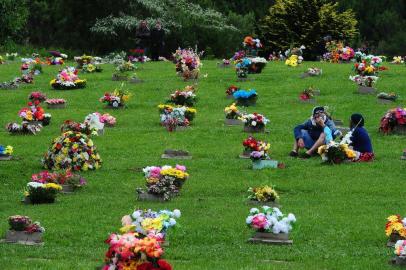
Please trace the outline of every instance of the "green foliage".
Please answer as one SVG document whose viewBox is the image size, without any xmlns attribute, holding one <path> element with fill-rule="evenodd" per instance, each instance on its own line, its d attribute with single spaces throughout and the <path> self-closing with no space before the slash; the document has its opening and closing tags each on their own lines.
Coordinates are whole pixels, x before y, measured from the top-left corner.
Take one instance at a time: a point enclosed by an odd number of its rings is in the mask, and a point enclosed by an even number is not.
<svg viewBox="0 0 406 270">
<path fill-rule="evenodd" d="M 264 43 L 270 50 L 285 50 L 291 47 L 298 47 L 304 44 L 307 48 L 307 52 L 312 52 L 316 53 L 323 44 L 322 38 L 327 35 L 331 35 L 335 39 L 351 41 L 357 34 L 355 14 L 351 10 L 347 10 L 341 13 L 337 11 L 338 4 L 327 3 L 323 0 L 277 0 L 275 4 L 270 8 L 269 13 L 262 21 L 260 27 Z"/>
<path fill-rule="evenodd" d="M 27 2 L 26 0 L 0 0 L 0 45 L 4 44 L 4 42 L 13 38 L 16 39 L 22 37 L 21 32 L 26 24 L 29 12 L 28 13 Z"/>
</svg>

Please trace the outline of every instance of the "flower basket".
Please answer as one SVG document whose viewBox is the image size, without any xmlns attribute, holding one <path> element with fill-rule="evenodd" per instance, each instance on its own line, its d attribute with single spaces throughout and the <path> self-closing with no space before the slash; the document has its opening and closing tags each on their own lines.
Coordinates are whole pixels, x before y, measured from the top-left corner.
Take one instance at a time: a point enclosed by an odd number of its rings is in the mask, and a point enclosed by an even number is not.
<svg viewBox="0 0 406 270">
<path fill-rule="evenodd" d="M 253 97 L 255 98 L 250 98 L 246 99 L 242 98 L 236 99 L 236 105 L 238 106 L 242 106 L 246 107 L 251 106 L 255 106 L 257 101 L 257 96 Z"/>
<path fill-rule="evenodd" d="M 6 233 L 5 242 L 8 243 L 17 243 L 27 245 L 35 245 L 43 243 L 42 238 L 43 233 L 41 232 L 36 232 L 30 233 L 23 231 L 8 230 Z"/>
<path fill-rule="evenodd" d="M 50 109 L 62 109 L 66 108 L 66 103 L 61 103 L 59 104 L 47 104 L 47 108 Z"/>
<path fill-rule="evenodd" d="M 0 157 L 0 161 L 7 161 L 12 159 L 14 157 L 11 155 L 5 155 L 1 154 Z"/>
<path fill-rule="evenodd" d="M 255 170 L 260 170 L 268 168 L 278 168 L 278 161 L 274 160 L 257 160 L 252 162 L 252 169 Z"/>
<path fill-rule="evenodd" d="M 249 133 L 264 133 L 265 131 L 265 127 L 263 126 L 257 127 L 259 126 L 244 126 L 244 127 L 243 131 Z"/>
<path fill-rule="evenodd" d="M 164 151 L 164 154 L 161 155 L 161 158 L 166 159 L 192 159 L 192 157 L 189 152 L 180 150 L 173 150 L 169 149 Z"/>
<path fill-rule="evenodd" d="M 371 87 L 364 86 L 360 85 L 358 89 L 358 93 L 361 94 L 374 94 L 378 91 L 375 88 Z"/>
<path fill-rule="evenodd" d="M 227 119 L 226 117 L 225 121 L 225 125 L 230 126 L 238 125 L 242 125 L 242 121 L 238 119 Z"/>
<path fill-rule="evenodd" d="M 245 150 L 242 152 L 243 153 L 239 155 L 239 158 L 245 159 L 249 159 L 252 152 L 252 150 Z"/>
<path fill-rule="evenodd" d="M 253 237 L 248 240 L 249 242 L 256 243 L 272 244 L 279 245 L 289 245 L 293 244 L 293 240 L 289 240 L 289 234 L 282 233 L 278 234 L 271 233 L 265 232 L 260 232 L 256 231 Z"/>
<path fill-rule="evenodd" d="M 389 237 L 387 244 L 387 247 L 394 247 L 397 241 L 400 240 L 406 240 L 403 236 L 402 238 L 398 233 L 392 233 Z"/>
</svg>

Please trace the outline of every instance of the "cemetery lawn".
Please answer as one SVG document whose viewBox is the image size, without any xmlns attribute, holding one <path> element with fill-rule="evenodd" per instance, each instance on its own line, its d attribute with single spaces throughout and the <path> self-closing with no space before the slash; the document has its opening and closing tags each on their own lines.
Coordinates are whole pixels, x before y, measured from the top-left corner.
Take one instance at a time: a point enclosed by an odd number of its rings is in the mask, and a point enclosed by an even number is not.
<svg viewBox="0 0 406 270">
<path fill-rule="evenodd" d="M 406 215 L 404 204 L 406 185 L 404 173 L 406 162 L 399 159 L 406 142 L 401 136 L 384 136 L 378 133 L 379 120 L 389 108 L 403 105 L 406 94 L 406 67 L 385 63 L 390 69 L 382 73 L 376 86 L 378 90 L 398 93 L 400 99 L 393 105 L 378 104 L 375 96 L 354 94 L 357 86 L 347 78 L 352 72 L 352 65 L 308 62 L 297 68 L 289 68 L 282 63 L 268 63 L 262 74 L 250 76 L 254 81 L 238 83 L 233 69 L 218 69 L 215 61 L 203 61 L 202 74 L 198 86 L 197 116 L 188 131 L 170 133 L 160 126 L 157 105 L 167 100 L 171 92 L 186 85 L 175 73 L 174 66 L 171 62 L 147 63 L 139 66 L 137 73 L 144 83 L 126 85 L 133 95 L 125 110 L 108 110 L 98 100 L 107 91 L 111 91 L 121 83 L 111 81 L 112 65 L 106 64 L 102 73 L 79 75 L 87 80 L 87 87 L 81 90 L 63 91 L 52 90 L 49 83 L 60 67 L 45 66 L 43 74 L 35 77 L 34 85 L 23 85 L 17 90 L 0 90 L 0 144 L 14 146 L 15 161 L 0 162 L 0 235 L 8 229 L 7 217 L 14 214 L 27 215 L 45 225 L 44 246 L 34 247 L 0 243 L 0 269 L 93 269 L 102 265 L 107 246 L 104 242 L 109 233 L 119 231 L 121 217 L 136 208 L 169 209 L 180 209 L 183 215 L 179 220 L 180 227 L 169 232 L 169 247 L 165 248 L 165 258 L 178 270 L 321 269 L 393 269 L 388 263 L 394 250 L 386 247 L 385 218 L 392 214 Z M 67 119 L 82 121 L 86 115 L 96 111 L 109 113 L 117 118 L 117 127 L 105 129 L 105 135 L 93 139 L 103 160 L 102 169 L 83 173 L 89 184 L 74 195 L 59 195 L 55 204 L 43 205 L 25 205 L 20 202 L 24 188 L 32 174 L 42 171 L 40 159 L 59 133 L 60 124 Z M 316 104 L 334 107 L 334 117 L 347 123 L 351 113 L 359 112 L 364 115 L 376 155 L 376 161 L 368 164 L 322 165 L 319 156 L 305 161 L 288 157 L 293 141 L 292 128 L 309 118 L 314 105 L 298 103 L 299 92 L 310 85 L 322 90 Z M 247 108 L 248 112 L 262 113 L 272 121 L 268 127 L 270 133 L 255 136 L 271 142 L 271 157 L 285 163 L 287 169 L 255 171 L 250 169 L 250 161 L 236 158 L 242 150 L 242 142 L 247 136 L 240 127 L 225 127 L 223 109 L 232 102 L 225 97 L 225 90 L 230 84 L 240 85 L 243 89 L 254 88 L 259 94 L 257 106 Z M 245 220 L 251 206 L 246 203 L 246 189 L 263 184 L 273 184 L 279 192 L 282 212 L 296 214 L 297 222 L 291 236 L 294 246 L 277 246 L 250 244 L 246 242 L 253 232 L 246 227 Z M 186 165 L 191 176 L 183 187 L 180 196 L 168 203 L 138 202 L 135 198 L 135 189 L 145 184 L 140 168 L 151 165 L 174 165 L 178 163 Z M 3 127 L 10 121 L 19 121 L 17 112 L 26 105 L 30 91 L 43 91 L 50 98 L 63 98 L 68 101 L 67 108 L 62 110 L 44 109 L 52 115 L 51 125 L 46 127 L 36 136 L 10 136 Z M 164 150 L 173 148 L 191 151 L 194 159 L 184 161 L 162 160 L 160 156 Z M 0 66 L 0 81 L 12 80 L 19 72 L 20 62 Z M 324 69 L 321 77 L 300 79 L 299 75 L 312 65 Z"/>
</svg>

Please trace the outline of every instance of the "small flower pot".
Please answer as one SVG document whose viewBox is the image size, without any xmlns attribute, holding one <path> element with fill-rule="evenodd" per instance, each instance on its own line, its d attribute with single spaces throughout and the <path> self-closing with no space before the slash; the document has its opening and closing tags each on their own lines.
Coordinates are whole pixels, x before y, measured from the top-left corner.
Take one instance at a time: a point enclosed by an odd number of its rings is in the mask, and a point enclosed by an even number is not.
<svg viewBox="0 0 406 270">
<path fill-rule="evenodd" d="M 255 126 L 256 127 L 250 126 L 244 126 L 244 127 L 243 131 L 249 133 L 264 133 L 265 131 L 265 127 L 263 126 L 259 127 Z"/>
<path fill-rule="evenodd" d="M 252 169 L 255 170 L 260 170 L 268 168 L 278 168 L 278 161 L 274 160 L 257 160 L 252 162 Z"/>
<path fill-rule="evenodd" d="M 8 161 L 12 159 L 14 157 L 11 155 L 0 155 L 0 161 Z"/>
<path fill-rule="evenodd" d="M 24 231 L 20 231 L 8 230 L 6 233 L 5 242 L 10 243 L 16 243 L 28 245 L 33 245 L 42 243 L 42 233 L 40 232 L 28 233 Z"/>
<path fill-rule="evenodd" d="M 372 88 L 374 87 L 359 86 L 358 91 L 359 94 L 374 94 L 376 93 L 376 89 Z"/>
<path fill-rule="evenodd" d="M 47 104 L 47 108 L 50 109 L 62 109 L 66 108 L 66 103 L 59 103 L 57 104 Z"/>
<path fill-rule="evenodd" d="M 250 158 L 250 154 L 253 152 L 250 150 L 244 150 L 242 154 L 239 155 L 239 158 L 245 159 L 249 159 Z"/>
<path fill-rule="evenodd" d="M 144 192 L 140 192 L 142 193 L 137 192 L 137 194 L 138 200 L 143 201 L 152 201 L 165 202 L 165 201 L 163 197 L 164 196 L 160 196 L 155 194 Z"/>
<path fill-rule="evenodd" d="M 189 152 L 180 150 L 173 150 L 170 149 L 163 152 L 165 153 L 161 155 L 161 158 L 166 159 L 192 159 L 192 157 Z"/>
<path fill-rule="evenodd" d="M 225 125 L 229 126 L 242 125 L 242 121 L 238 119 L 227 119 L 226 117 L 225 121 Z"/>
<path fill-rule="evenodd" d="M 394 247 L 397 241 L 400 240 L 405 240 L 405 238 L 400 236 L 398 233 L 392 233 L 389 237 L 387 244 L 387 247 Z"/>
<path fill-rule="evenodd" d="M 252 238 L 251 238 L 247 241 L 254 243 L 274 244 L 279 245 L 289 245 L 293 244 L 293 240 L 289 240 L 289 234 L 279 233 L 281 234 L 276 234 L 265 232 L 255 232 L 255 233 Z"/>
</svg>

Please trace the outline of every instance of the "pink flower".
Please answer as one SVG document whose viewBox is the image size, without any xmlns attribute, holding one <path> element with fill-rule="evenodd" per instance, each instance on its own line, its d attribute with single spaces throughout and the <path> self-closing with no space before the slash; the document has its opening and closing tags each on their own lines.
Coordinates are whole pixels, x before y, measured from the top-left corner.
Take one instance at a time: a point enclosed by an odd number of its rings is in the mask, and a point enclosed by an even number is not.
<svg viewBox="0 0 406 270">
<path fill-rule="evenodd" d="M 267 223 L 267 220 L 265 215 L 261 213 L 256 215 L 255 215 L 252 220 L 252 227 L 256 229 L 263 229 Z"/>
<path fill-rule="evenodd" d="M 186 171 L 186 167 L 182 165 L 178 165 L 178 163 L 175 168 L 184 172 Z"/>
<path fill-rule="evenodd" d="M 160 174 L 161 168 L 159 167 L 153 167 L 150 171 L 150 177 L 153 178 L 160 178 Z"/>
</svg>

